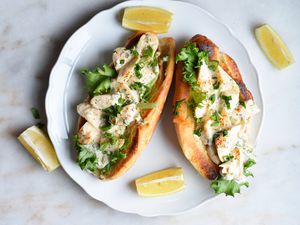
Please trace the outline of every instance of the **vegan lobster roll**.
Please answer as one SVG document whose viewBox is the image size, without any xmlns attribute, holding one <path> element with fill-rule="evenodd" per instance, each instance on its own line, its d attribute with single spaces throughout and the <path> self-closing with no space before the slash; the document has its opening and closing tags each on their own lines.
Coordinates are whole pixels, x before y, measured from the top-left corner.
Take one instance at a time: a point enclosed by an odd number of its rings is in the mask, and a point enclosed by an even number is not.
<svg viewBox="0 0 300 225">
<path fill-rule="evenodd" d="M 84 69 L 81 71 L 84 75 L 89 93 L 88 97 L 82 103 L 77 106 L 77 111 L 80 116 L 77 135 L 75 137 L 75 142 L 78 154 L 77 161 L 82 169 L 91 173 L 101 179 L 114 179 L 122 175 L 134 164 L 149 142 L 153 134 L 163 108 L 171 83 L 174 71 L 175 57 L 175 42 L 173 38 L 163 38 L 159 39 L 155 33 L 149 32 L 136 32 L 129 38 L 124 47 L 115 48 L 112 57 L 113 64 L 98 67 L 94 70 Z"/>
<path fill-rule="evenodd" d="M 174 109 L 174 118 L 173 120 L 180 145 L 185 156 L 200 174 L 210 180 L 213 180 L 211 187 L 218 193 L 223 193 L 234 196 L 235 193 L 239 193 L 241 185 L 248 186 L 247 177 L 252 175 L 249 169 L 255 162 L 254 149 L 249 142 L 248 133 L 250 119 L 259 111 L 253 100 L 253 96 L 244 83 L 236 63 L 232 58 L 225 53 L 221 52 L 216 44 L 206 37 L 202 35 L 195 35 L 191 40 L 187 42 L 176 57 L 176 84 L 175 93 L 173 101 Z"/>
</svg>

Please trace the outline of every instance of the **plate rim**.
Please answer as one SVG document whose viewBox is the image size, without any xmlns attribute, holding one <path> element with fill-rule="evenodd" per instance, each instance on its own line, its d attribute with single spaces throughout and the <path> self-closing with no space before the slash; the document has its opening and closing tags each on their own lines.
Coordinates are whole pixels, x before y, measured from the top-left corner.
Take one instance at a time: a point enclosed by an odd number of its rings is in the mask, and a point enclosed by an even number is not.
<svg viewBox="0 0 300 225">
<path fill-rule="evenodd" d="M 83 30 L 91 23 L 95 20 L 95 18 L 116 8 L 123 6 L 125 7 L 129 5 L 131 6 L 135 5 L 136 6 L 141 4 L 144 5 L 148 5 L 146 4 L 154 2 L 150 0 L 131 0 L 129 1 L 121 2 L 109 8 L 103 10 L 97 13 L 93 16 L 83 25 L 78 28 L 68 39 L 61 50 L 57 59 L 50 72 L 49 80 L 45 100 L 45 108 L 47 120 L 47 129 L 50 140 L 52 141 L 54 135 L 52 134 L 51 125 L 53 122 L 52 116 L 50 116 L 49 101 L 50 95 L 53 88 L 53 77 L 55 73 L 56 68 L 60 63 L 65 51 L 67 47 L 75 36 Z M 197 3 L 185 2 L 177 0 L 166 0 L 163 2 L 167 3 L 187 5 L 195 8 L 205 14 L 217 23 L 225 27 L 231 36 L 244 50 L 252 68 L 255 74 L 258 91 L 258 96 L 261 102 L 260 110 L 261 118 L 260 123 L 258 126 L 258 131 L 255 140 L 253 144 L 255 147 L 259 141 L 264 121 L 265 114 L 264 109 L 264 101 L 261 86 L 261 84 L 256 67 L 255 67 L 247 49 L 243 43 L 237 38 L 231 28 L 215 16 L 198 5 Z M 80 184 L 64 167 L 64 165 L 60 164 L 64 170 L 72 179 L 76 183 L 91 197 L 96 200 L 101 202 L 113 209 L 122 212 L 135 214 L 146 217 L 163 216 L 174 215 L 178 215 L 186 213 L 200 207 L 216 198 L 221 197 L 218 195 L 210 196 L 203 201 L 199 202 L 188 208 L 183 210 L 179 211 L 164 213 L 144 213 L 140 211 L 129 210 L 115 207 L 106 201 L 97 199 L 91 192 Z M 54 148 L 55 150 L 55 144 L 53 144 Z"/>
</svg>

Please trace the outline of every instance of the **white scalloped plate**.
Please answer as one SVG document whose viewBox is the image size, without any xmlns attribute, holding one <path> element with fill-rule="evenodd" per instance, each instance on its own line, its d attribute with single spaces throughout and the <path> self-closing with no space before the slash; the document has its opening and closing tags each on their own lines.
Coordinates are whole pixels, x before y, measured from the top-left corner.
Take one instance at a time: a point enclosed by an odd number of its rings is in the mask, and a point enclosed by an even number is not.
<svg viewBox="0 0 300 225">
<path fill-rule="evenodd" d="M 171 120 L 172 116 L 170 100 L 173 94 L 172 88 L 159 124 L 150 143 L 136 163 L 126 174 L 117 180 L 109 181 L 101 181 L 81 170 L 75 161 L 75 151 L 72 146 L 71 139 L 75 132 L 77 116 L 76 111 L 76 105 L 82 101 L 86 95 L 82 78 L 79 72 L 80 68 L 87 66 L 91 67 L 105 63 L 110 63 L 113 49 L 123 45 L 130 32 L 122 28 L 118 18 L 125 7 L 140 5 L 154 6 L 166 9 L 174 13 L 172 24 L 169 33 L 163 36 L 171 36 L 175 38 L 179 47 L 193 35 L 199 33 L 207 36 L 220 46 L 221 50 L 227 53 L 235 59 L 243 75 L 246 84 L 252 92 L 261 112 L 253 121 L 251 137 L 255 143 L 262 121 L 262 102 L 257 73 L 249 58 L 246 50 L 243 46 L 233 35 L 229 29 L 204 10 L 194 5 L 182 2 L 172 1 L 129 1 L 121 3 L 110 9 L 99 13 L 72 35 L 65 45 L 50 75 L 49 87 L 46 98 L 46 109 L 48 121 L 48 132 L 62 166 L 65 170 L 89 195 L 115 209 L 120 211 L 139 214 L 145 216 L 152 216 L 178 214 L 193 208 L 216 196 L 209 186 L 210 182 L 199 176 L 182 154 L 177 141 L 173 125 Z M 157 198 L 143 198 L 138 196 L 133 185 L 135 179 L 150 172 L 174 166 L 183 167 L 186 185 L 186 189 L 173 195 Z M 246 195 L 246 189 L 242 190 Z"/>
</svg>

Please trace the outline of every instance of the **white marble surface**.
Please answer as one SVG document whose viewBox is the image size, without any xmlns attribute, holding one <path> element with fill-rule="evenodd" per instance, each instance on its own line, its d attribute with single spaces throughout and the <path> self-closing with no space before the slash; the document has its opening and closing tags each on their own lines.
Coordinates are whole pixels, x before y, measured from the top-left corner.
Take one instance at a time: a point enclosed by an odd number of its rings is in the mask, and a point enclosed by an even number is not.
<svg viewBox="0 0 300 225">
<path fill-rule="evenodd" d="M 44 118 L 44 99 L 48 82 L 49 73 L 64 43 L 71 34 L 98 12 L 117 3 L 119 1 L 91 0 L 80 1 L 38 0 L 1 0 L 0 5 L 0 88 L 1 92 L 0 101 L 0 139 L 1 153 L 0 174 L 0 224 L 159 224 L 245 224 L 286 224 L 291 225 L 300 224 L 300 193 L 300 171 L 297 166 L 300 162 L 300 116 L 300 77 L 299 73 L 300 45 L 300 2 L 296 0 L 282 1 L 255 1 L 251 0 L 241 1 L 234 0 L 222 1 L 191 1 L 210 12 L 230 27 L 234 33 L 245 45 L 259 74 L 265 105 L 265 116 L 260 140 L 257 147 L 258 161 L 255 170 L 255 178 L 251 183 L 251 187 L 235 198 L 220 197 L 188 213 L 179 216 L 148 218 L 117 212 L 92 199 L 78 186 L 71 180 L 61 168 L 52 173 L 48 174 L 35 162 L 16 140 L 20 132 L 35 122 L 31 115 L 30 107 L 34 106 L 40 109 Z M 282 36 L 294 55 L 296 63 L 285 70 L 278 71 L 272 67 L 260 50 L 253 35 L 253 28 L 267 22 Z"/>
</svg>

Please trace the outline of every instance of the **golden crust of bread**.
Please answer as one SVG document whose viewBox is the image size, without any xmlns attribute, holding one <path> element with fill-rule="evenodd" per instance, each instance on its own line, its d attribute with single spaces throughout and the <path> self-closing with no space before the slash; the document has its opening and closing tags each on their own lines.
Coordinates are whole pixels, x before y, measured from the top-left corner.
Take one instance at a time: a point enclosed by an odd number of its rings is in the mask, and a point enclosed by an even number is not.
<svg viewBox="0 0 300 225">
<path fill-rule="evenodd" d="M 200 140 L 193 135 L 194 129 L 194 118 L 185 100 L 177 111 L 179 115 L 175 115 L 173 120 L 175 127 L 179 143 L 185 156 L 199 173 L 203 176 L 211 180 L 215 179 L 219 174 L 219 166 L 212 162 L 207 153 L 206 148 Z M 220 52 L 218 46 L 205 36 L 197 34 L 189 40 L 195 43 L 198 48 L 209 53 L 209 60 L 218 60 L 221 67 L 233 78 L 240 88 L 240 98 L 244 100 L 253 99 L 252 95 L 245 85 L 243 81 L 237 65 L 231 57 L 224 53 Z M 190 86 L 182 80 L 183 67 L 183 63 L 179 62 L 176 66 L 175 92 L 173 100 L 173 106 L 178 101 L 184 99 L 188 100 L 190 95 Z"/>
<path fill-rule="evenodd" d="M 171 84 L 173 76 L 175 63 L 175 40 L 172 38 L 161 38 L 159 41 L 159 48 L 160 54 L 159 59 L 160 71 L 158 79 L 151 95 L 150 102 L 158 102 L 159 106 L 152 109 L 145 110 L 141 115 L 144 121 L 144 124 L 135 125 L 135 124 L 130 127 L 131 137 L 131 144 L 128 149 L 125 150 L 127 157 L 118 161 L 107 174 L 98 176 L 102 179 L 108 180 L 117 178 L 125 173 L 136 161 L 148 144 L 153 134 L 159 119 L 165 103 Z M 124 47 L 130 48 L 137 43 L 139 39 L 145 32 L 136 32 L 129 38 Z M 78 128 L 80 128 L 83 124 L 82 118 L 80 118 L 78 124 L 79 124 Z M 165 56 L 168 56 L 168 62 L 166 63 L 161 59 Z"/>
</svg>

